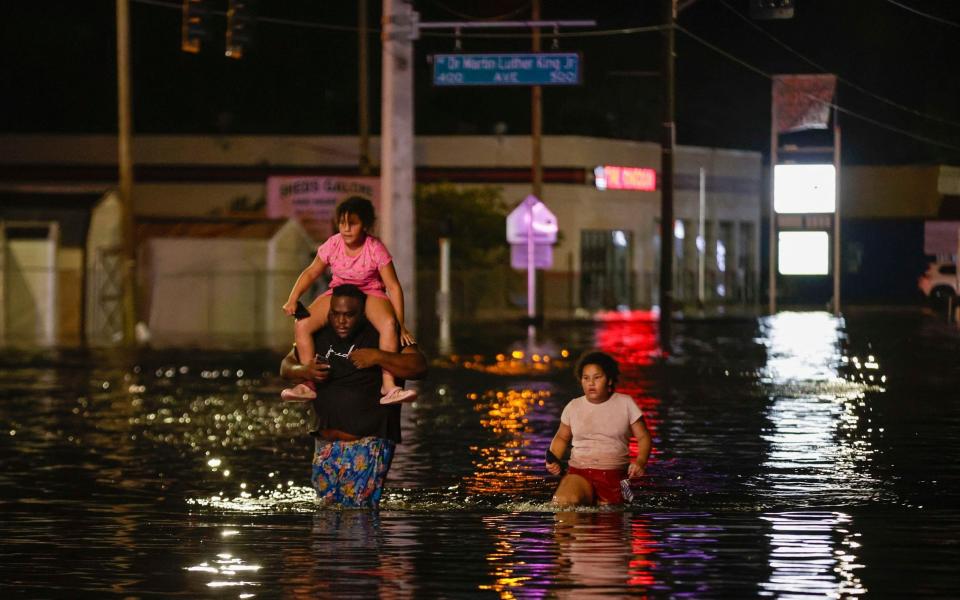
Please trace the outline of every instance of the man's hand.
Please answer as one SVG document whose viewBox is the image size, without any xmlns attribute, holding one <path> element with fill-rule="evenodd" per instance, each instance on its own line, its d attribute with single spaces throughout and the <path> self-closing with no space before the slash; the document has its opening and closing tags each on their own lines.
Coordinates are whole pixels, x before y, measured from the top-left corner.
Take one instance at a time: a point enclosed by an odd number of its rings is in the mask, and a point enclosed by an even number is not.
<svg viewBox="0 0 960 600">
<path fill-rule="evenodd" d="M 317 355 L 315 355 L 313 361 L 307 364 L 303 365 L 303 374 L 305 378 L 317 382 L 324 382 L 329 378 L 330 364 L 323 360 Z"/>
<path fill-rule="evenodd" d="M 632 462 L 628 465 L 628 478 L 634 478 L 639 477 L 643 475 L 645 471 L 645 467 Z"/>
<path fill-rule="evenodd" d="M 379 349 L 371 348 L 360 348 L 352 351 L 349 357 L 354 366 L 359 369 L 363 369 L 379 365 L 382 358 L 382 353 Z"/>
</svg>

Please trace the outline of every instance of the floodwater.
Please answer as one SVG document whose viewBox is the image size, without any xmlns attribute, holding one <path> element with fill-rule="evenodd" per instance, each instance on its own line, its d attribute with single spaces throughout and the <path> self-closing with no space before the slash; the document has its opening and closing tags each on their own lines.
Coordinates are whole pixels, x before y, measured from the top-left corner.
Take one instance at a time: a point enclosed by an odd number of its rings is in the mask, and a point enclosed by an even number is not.
<svg viewBox="0 0 960 600">
<path fill-rule="evenodd" d="M 960 336 L 955 329 L 920 311 L 872 311 L 836 319 L 826 313 L 782 313 L 768 318 L 690 321 L 677 325 L 677 352 L 663 359 L 655 346 L 655 327 L 644 314 L 548 331 L 536 356 L 511 357 L 523 332 L 503 330 L 456 341 L 470 353 L 437 359 L 417 403 L 404 408 L 404 435 L 380 511 L 334 510 L 315 506 L 308 481 L 311 448 L 305 409 L 275 400 L 281 383 L 274 374 L 280 356 L 268 353 L 145 352 L 128 357 L 80 351 L 4 352 L 0 357 L 0 425 L 2 433 L 0 591 L 2 598 L 434 598 L 648 597 L 661 598 L 955 598 L 960 596 Z M 569 367 L 572 356 L 595 345 L 619 357 L 625 370 L 620 389 L 637 399 L 655 439 L 654 454 L 632 504 L 622 509 L 557 512 L 547 503 L 554 484 L 541 461 L 565 402 L 578 394 Z"/>
</svg>

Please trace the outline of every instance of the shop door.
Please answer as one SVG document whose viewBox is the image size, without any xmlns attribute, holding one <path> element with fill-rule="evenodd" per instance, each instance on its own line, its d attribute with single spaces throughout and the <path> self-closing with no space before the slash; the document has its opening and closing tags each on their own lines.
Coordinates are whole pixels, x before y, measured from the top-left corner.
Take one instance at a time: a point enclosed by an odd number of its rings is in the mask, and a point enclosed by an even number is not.
<svg viewBox="0 0 960 600">
<path fill-rule="evenodd" d="M 591 310 L 629 308 L 632 303 L 632 232 L 625 230 L 581 230 L 581 287 L 581 307 Z"/>
</svg>

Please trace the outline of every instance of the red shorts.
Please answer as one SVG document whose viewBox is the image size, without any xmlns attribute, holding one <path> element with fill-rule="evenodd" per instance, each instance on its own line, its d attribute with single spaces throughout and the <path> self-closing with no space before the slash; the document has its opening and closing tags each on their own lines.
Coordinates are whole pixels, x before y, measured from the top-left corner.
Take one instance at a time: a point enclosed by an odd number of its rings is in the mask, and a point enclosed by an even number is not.
<svg viewBox="0 0 960 600">
<path fill-rule="evenodd" d="M 587 468 L 583 469 L 570 466 L 567 473 L 581 476 L 587 480 L 593 488 L 595 499 L 603 503 L 616 504 L 623 504 L 623 499 L 620 481 L 626 477 L 626 471 L 621 469 L 595 469 Z"/>
</svg>

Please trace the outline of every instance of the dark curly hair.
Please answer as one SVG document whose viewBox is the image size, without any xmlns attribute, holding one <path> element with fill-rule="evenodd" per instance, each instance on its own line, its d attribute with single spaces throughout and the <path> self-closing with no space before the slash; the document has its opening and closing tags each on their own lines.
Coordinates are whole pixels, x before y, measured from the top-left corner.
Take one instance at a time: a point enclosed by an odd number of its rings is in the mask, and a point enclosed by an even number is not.
<svg viewBox="0 0 960 600">
<path fill-rule="evenodd" d="M 360 288 L 353 284 L 342 284 L 342 285 L 332 288 L 332 297 L 349 297 L 356 298 L 360 303 L 362 308 L 365 305 L 366 295 Z"/>
<path fill-rule="evenodd" d="M 619 379 L 620 373 L 619 365 L 615 359 L 608 354 L 596 350 L 584 353 L 577 362 L 574 370 L 578 381 L 582 377 L 583 369 L 588 365 L 596 365 L 603 371 L 608 381 L 610 393 L 614 391 Z"/>
<path fill-rule="evenodd" d="M 336 208 L 335 217 L 338 224 L 348 215 L 356 215 L 362 223 L 364 229 L 368 230 L 372 228 L 376 219 L 373 205 L 369 199 L 359 196 L 351 196 L 341 202 Z"/>
</svg>

